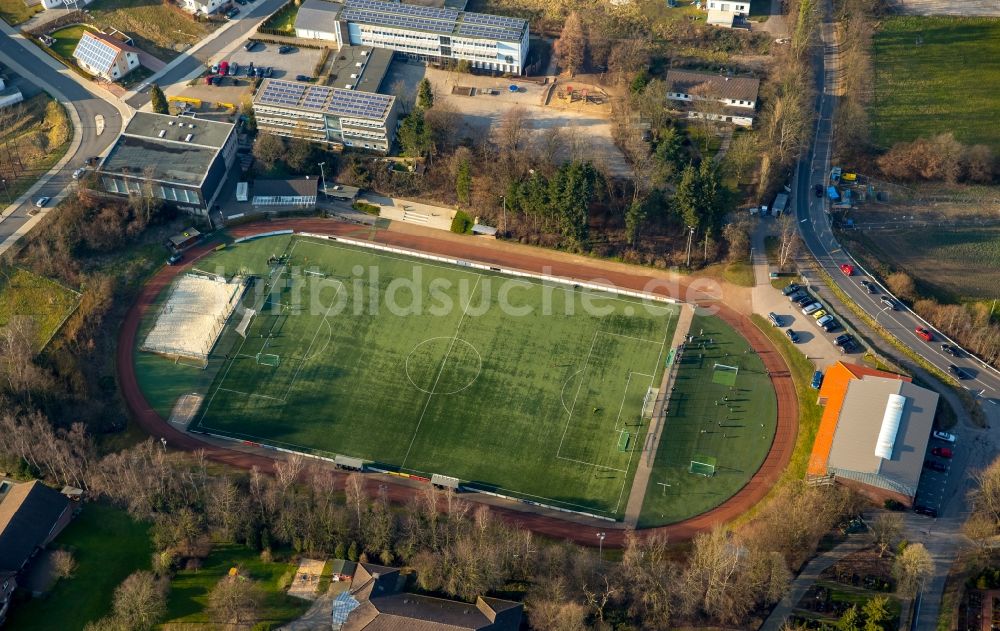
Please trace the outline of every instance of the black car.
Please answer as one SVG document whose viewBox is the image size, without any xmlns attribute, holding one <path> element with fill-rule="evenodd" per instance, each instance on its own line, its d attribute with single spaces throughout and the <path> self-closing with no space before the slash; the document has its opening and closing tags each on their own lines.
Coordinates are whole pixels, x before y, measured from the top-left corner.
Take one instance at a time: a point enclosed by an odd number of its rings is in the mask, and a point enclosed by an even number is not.
<svg viewBox="0 0 1000 631">
<path fill-rule="evenodd" d="M 248 52 L 254 50 L 259 42 L 252 40 L 248 40 L 244 45 L 244 49 Z M 242 0 L 242 2 L 239 0 L 236 1 L 242 3 L 240 4 L 245 4 L 246 0 Z"/>
<path fill-rule="evenodd" d="M 814 186 L 814 190 L 815 196 L 820 199 L 823 195 L 823 185 L 821 184 L 815 184 Z"/>
<path fill-rule="evenodd" d="M 878 293 L 878 289 L 875 284 L 867 280 L 861 280 L 860 283 L 867 291 L 870 294 L 874 294 Z"/>
<path fill-rule="evenodd" d="M 846 343 L 838 347 L 842 354 L 851 354 L 856 352 L 860 349 L 854 340 L 851 340 Z"/>
<path fill-rule="evenodd" d="M 840 323 L 835 319 L 833 319 L 821 325 L 823 329 L 827 332 L 832 332 L 840 329 L 841 327 Z"/>
<path fill-rule="evenodd" d="M 782 290 L 783 295 L 788 296 L 794 293 L 800 289 L 799 285 L 793 282 L 788 285 L 784 288 Z"/>
<path fill-rule="evenodd" d="M 286 54 L 292 52 L 293 48 L 292 46 L 286 45 L 281 45 L 278 49 L 278 53 L 281 54 Z"/>
<path fill-rule="evenodd" d="M 892 299 L 884 295 L 880 300 L 881 303 L 887 307 L 891 308 L 891 310 L 896 311 L 898 307 L 897 303 Z"/>
<path fill-rule="evenodd" d="M 312 80 L 312 77 L 300 74 L 296 76 L 296 81 L 307 82 Z"/>
<path fill-rule="evenodd" d="M 233 18 L 240 13 L 240 11 L 238 7 L 233 7 L 233 8 L 229 10 L 226 14 L 226 18 L 227 17 L 231 19 Z"/>
<path fill-rule="evenodd" d="M 936 518 L 938 513 L 936 509 L 926 506 L 916 505 L 913 509 L 915 513 Z"/>
<path fill-rule="evenodd" d="M 273 73 L 273 68 L 269 66 L 265 68 L 263 76 L 266 77 L 271 77 Z"/>
<path fill-rule="evenodd" d="M 945 343 L 941 345 L 941 350 L 957 358 L 962 357 L 962 353 L 959 348 L 949 344 Z"/>
<path fill-rule="evenodd" d="M 945 464 L 932 460 L 925 460 L 924 465 L 925 468 L 938 472 L 946 472 L 947 468 Z"/>
<path fill-rule="evenodd" d="M 785 331 L 787 336 L 792 343 L 798 343 L 800 338 L 798 334 L 790 328 Z"/>
<path fill-rule="evenodd" d="M 811 295 L 807 293 L 794 301 L 798 306 L 803 306 L 812 302 L 816 299 Z"/>
<path fill-rule="evenodd" d="M 853 343 L 854 339 L 852 335 L 847 333 L 840 335 L 834 339 L 834 344 L 837 346 L 842 346 L 849 343 Z"/>
<path fill-rule="evenodd" d="M 965 380 L 970 378 L 969 373 L 964 369 L 957 366 L 953 364 L 949 364 L 948 369 L 957 379 L 961 380 Z"/>
<path fill-rule="evenodd" d="M 789 302 L 794 302 L 799 299 L 809 294 L 806 290 L 800 288 L 800 289 L 794 292 L 788 296 Z"/>
</svg>

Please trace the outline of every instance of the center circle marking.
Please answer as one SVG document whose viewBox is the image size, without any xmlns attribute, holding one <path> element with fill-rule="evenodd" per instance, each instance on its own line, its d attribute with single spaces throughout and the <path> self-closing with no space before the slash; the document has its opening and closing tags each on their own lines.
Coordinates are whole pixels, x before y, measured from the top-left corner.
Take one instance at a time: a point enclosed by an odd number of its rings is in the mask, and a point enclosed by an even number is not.
<svg viewBox="0 0 1000 631">
<path fill-rule="evenodd" d="M 456 394 L 470 387 L 478 378 L 482 371 L 482 359 L 481 355 L 474 345 L 463 339 L 450 336 L 440 336 L 427 339 L 417 344 L 410 352 L 407 356 L 405 362 L 405 369 L 406 377 L 413 387 L 422 392 L 432 395 L 449 395 Z M 476 373 L 466 384 L 459 388 L 448 391 L 441 392 L 427 389 L 417 385 L 410 373 L 410 361 L 414 354 L 423 346 L 434 341 L 446 340 L 449 344 L 463 344 L 473 351 L 475 355 L 477 364 Z M 447 362 L 443 368 L 447 371 Z M 449 354 L 448 362 L 451 359 Z"/>
</svg>

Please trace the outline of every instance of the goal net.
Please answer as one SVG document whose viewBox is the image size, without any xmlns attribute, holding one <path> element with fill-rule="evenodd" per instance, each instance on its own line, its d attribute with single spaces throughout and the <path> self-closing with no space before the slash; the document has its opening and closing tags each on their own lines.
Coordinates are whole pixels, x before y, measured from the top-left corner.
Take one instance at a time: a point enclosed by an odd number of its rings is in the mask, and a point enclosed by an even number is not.
<svg viewBox="0 0 1000 631">
<path fill-rule="evenodd" d="M 246 337 L 246 332 L 250 324 L 253 317 L 257 312 L 253 309 L 247 309 L 244 313 L 240 323 L 236 328 L 236 332 L 245 339 Z"/>
<path fill-rule="evenodd" d="M 689 473 L 709 477 L 714 476 L 716 469 L 716 458 L 708 456 L 695 456 L 690 462 L 689 469 Z"/>
<path fill-rule="evenodd" d="M 647 419 L 652 418 L 655 406 L 659 392 L 659 388 L 648 388 L 644 400 L 641 414 L 642 418 Z"/>
<path fill-rule="evenodd" d="M 735 386 L 739 370 L 737 366 L 732 366 L 716 363 L 714 366 L 712 379 L 714 383 L 729 386 Z"/>
<path fill-rule="evenodd" d="M 235 278 L 228 282 L 222 277 L 197 274 L 185 274 L 175 281 L 152 328 L 147 335 L 140 349 L 144 351 L 197 360 L 202 363 L 206 362 L 228 319 L 239 303 L 244 285 L 242 278 Z"/>
</svg>

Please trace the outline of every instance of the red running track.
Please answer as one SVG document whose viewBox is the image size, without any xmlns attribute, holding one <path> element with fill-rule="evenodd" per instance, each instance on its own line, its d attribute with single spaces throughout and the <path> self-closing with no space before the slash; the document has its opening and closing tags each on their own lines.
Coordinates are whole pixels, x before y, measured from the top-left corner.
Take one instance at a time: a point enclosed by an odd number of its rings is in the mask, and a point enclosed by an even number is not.
<svg viewBox="0 0 1000 631">
<path fill-rule="evenodd" d="M 642 530 L 640 534 L 665 533 L 673 540 L 686 540 L 719 524 L 734 519 L 763 498 L 778 479 L 790 460 L 796 439 L 798 411 L 797 399 L 790 373 L 783 359 L 766 336 L 745 316 L 720 303 L 712 303 L 718 316 L 741 333 L 764 362 L 776 392 L 778 416 L 775 438 L 762 466 L 741 490 L 719 506 L 705 513 L 671 525 Z M 213 250 L 214 246 L 202 244 L 188 251 L 183 265 L 166 266 L 152 277 L 126 315 L 119 334 L 117 352 L 118 382 L 133 420 L 151 436 L 166 438 L 171 447 L 189 450 L 201 450 L 214 461 L 246 469 L 273 470 L 273 458 L 224 447 L 202 441 L 197 436 L 176 430 L 149 405 L 137 382 L 133 359 L 136 337 L 142 318 L 162 289 L 193 263 Z M 649 283 L 657 279 L 637 267 L 633 273 L 616 272 L 579 262 L 547 258 L 543 252 L 488 248 L 483 242 L 469 238 L 467 242 L 403 233 L 380 231 L 373 240 L 384 244 L 515 269 L 581 280 L 599 280 L 620 287 L 646 291 Z M 573 522 L 533 512 L 491 506 L 491 510 L 502 519 L 546 536 L 571 540 L 584 545 L 594 545 L 593 529 Z M 324 219 L 309 218 L 271 221 L 233 227 L 229 232 L 237 237 L 284 229 L 322 234 L 358 237 L 358 226 Z M 389 483 L 385 490 L 390 500 L 401 503 L 409 501 L 415 493 L 413 487 Z M 608 527 L 604 546 L 620 546 L 624 543 L 625 530 Z M 695 291 L 687 280 L 681 280 L 676 289 L 682 292 Z M 374 495 L 382 481 L 369 480 L 368 489 Z"/>
</svg>

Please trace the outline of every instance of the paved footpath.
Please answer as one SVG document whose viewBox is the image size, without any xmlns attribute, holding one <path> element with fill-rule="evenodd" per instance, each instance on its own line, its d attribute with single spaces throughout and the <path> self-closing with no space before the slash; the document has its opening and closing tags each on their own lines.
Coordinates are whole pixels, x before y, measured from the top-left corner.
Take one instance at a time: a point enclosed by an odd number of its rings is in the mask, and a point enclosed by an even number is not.
<svg viewBox="0 0 1000 631">
<path fill-rule="evenodd" d="M 646 444 L 642 451 L 646 451 L 646 457 L 640 457 L 628 500 L 624 521 L 627 526 L 636 527 L 638 522 L 653 466 L 665 419 L 665 407 L 670 398 L 670 389 L 672 385 L 674 373 L 671 369 L 666 369 L 653 413 L 653 422 L 646 436 Z M 677 349 L 684 340 L 690 328 L 695 309 L 689 304 L 681 304 L 681 309 L 674 335 L 669 349 Z"/>
</svg>

